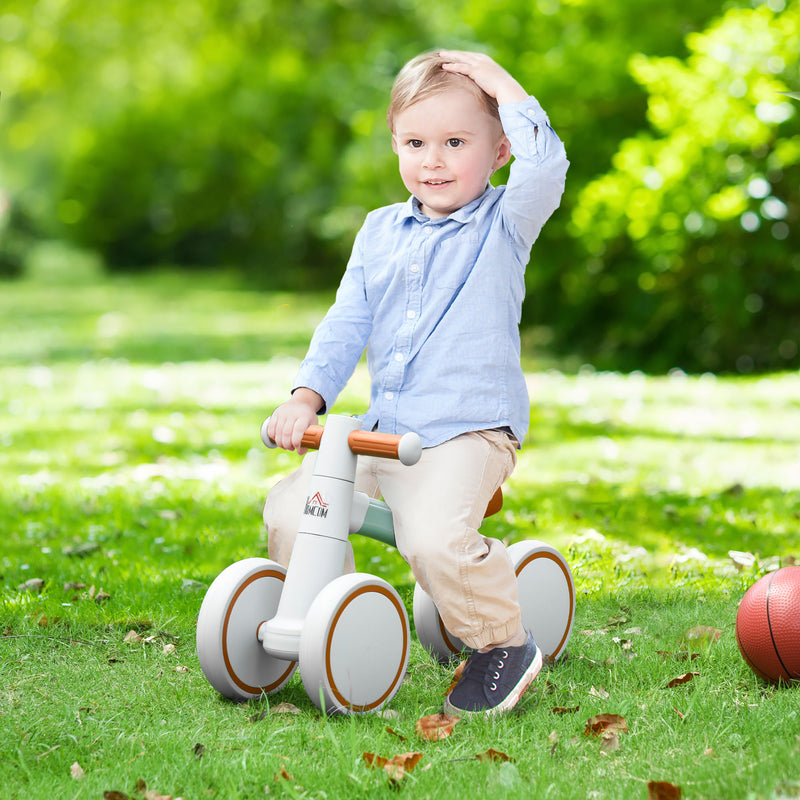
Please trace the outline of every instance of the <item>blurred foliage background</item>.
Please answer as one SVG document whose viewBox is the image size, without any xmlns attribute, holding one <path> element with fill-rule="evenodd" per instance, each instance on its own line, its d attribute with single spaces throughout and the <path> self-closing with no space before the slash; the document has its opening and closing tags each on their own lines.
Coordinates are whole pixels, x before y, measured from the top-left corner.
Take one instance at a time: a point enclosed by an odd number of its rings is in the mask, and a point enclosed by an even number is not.
<svg viewBox="0 0 800 800">
<path fill-rule="evenodd" d="M 206 268 L 243 275 L 251 286 L 298 291 L 337 285 L 362 216 L 372 207 L 405 199 L 384 119 L 392 79 L 404 61 L 423 50 L 444 46 L 487 50 L 542 101 L 572 161 L 564 201 L 533 250 L 523 324 L 526 344 L 592 362 L 597 368 L 741 372 L 800 367 L 800 235 L 800 105 L 778 92 L 800 88 L 800 4 L 786 0 L 726 2 L 701 0 L 377 0 L 3 0 L 0 21 L 0 276 L 22 277 L 37 242 L 56 240 L 98 254 L 108 272 Z"/>
</svg>

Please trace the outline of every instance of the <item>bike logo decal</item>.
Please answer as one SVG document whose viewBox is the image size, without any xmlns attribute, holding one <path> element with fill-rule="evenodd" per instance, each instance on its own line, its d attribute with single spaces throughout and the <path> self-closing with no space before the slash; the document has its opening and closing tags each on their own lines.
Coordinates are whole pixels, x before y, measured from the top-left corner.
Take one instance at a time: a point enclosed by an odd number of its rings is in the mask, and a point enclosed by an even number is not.
<svg viewBox="0 0 800 800">
<path fill-rule="evenodd" d="M 328 513 L 328 504 L 324 502 L 320 492 L 316 492 L 313 496 L 307 499 L 303 514 L 320 518 L 325 518 Z"/>
</svg>

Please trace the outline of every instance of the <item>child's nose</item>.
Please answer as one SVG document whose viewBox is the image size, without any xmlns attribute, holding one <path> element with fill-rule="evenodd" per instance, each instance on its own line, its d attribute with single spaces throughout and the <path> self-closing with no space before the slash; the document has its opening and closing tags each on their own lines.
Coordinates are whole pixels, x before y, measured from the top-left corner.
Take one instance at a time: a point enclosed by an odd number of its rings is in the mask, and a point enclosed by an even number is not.
<svg viewBox="0 0 800 800">
<path fill-rule="evenodd" d="M 443 166 L 444 162 L 441 149 L 437 147 L 430 147 L 426 149 L 423 165 L 424 167 L 431 168 Z"/>
</svg>

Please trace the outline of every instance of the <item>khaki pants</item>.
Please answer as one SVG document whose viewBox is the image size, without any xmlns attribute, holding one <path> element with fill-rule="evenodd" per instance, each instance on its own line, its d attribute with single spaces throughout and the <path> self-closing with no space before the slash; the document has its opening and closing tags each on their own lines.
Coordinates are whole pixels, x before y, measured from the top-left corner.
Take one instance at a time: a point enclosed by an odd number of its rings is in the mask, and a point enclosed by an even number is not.
<svg viewBox="0 0 800 800">
<path fill-rule="evenodd" d="M 392 510 L 397 548 L 411 568 L 417 582 L 431 596 L 448 630 L 472 648 L 481 648 L 505 641 L 518 632 L 521 622 L 515 574 L 505 547 L 500 541 L 482 536 L 478 530 L 490 498 L 511 473 L 516 463 L 515 440 L 503 432 L 491 430 L 465 434 L 436 447 L 425 449 L 419 462 L 410 468 L 390 459 L 360 456 L 354 488 L 376 498 L 381 494 Z M 267 497 L 264 512 L 270 558 L 287 566 L 317 454 L 309 452 L 298 470 L 276 484 Z M 354 571 L 352 548 L 348 545 L 347 571 Z"/>
</svg>

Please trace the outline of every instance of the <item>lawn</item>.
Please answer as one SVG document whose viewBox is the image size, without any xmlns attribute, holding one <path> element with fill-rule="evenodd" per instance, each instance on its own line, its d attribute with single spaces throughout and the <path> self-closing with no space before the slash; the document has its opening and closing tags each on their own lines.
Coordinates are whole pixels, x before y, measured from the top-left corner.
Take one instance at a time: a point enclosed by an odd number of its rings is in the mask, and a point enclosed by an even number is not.
<svg viewBox="0 0 800 800">
<path fill-rule="evenodd" d="M 530 437 L 506 491 L 506 507 L 485 524 L 485 533 L 505 539 L 543 538 L 568 554 L 577 586 L 576 622 L 566 657 L 543 674 L 513 714 L 498 720 L 462 720 L 443 741 L 426 741 L 415 734 L 416 720 L 439 711 L 453 669 L 435 665 L 416 643 L 405 683 L 384 716 L 324 718 L 308 699 L 297 675 L 282 693 L 238 706 L 216 696 L 199 669 L 194 646 L 195 620 L 205 590 L 223 568 L 237 559 L 267 553 L 259 512 L 268 487 L 297 464 L 296 456 L 264 449 L 257 438 L 261 420 L 286 394 L 308 338 L 332 297 L 258 294 L 228 279 L 178 274 L 93 280 L 72 275 L 0 286 L 0 531 L 0 792 L 4 798 L 247 798 L 267 795 L 310 798 L 474 796 L 647 799 L 649 781 L 679 785 L 683 798 L 800 798 L 800 689 L 759 682 L 740 658 L 732 631 L 737 605 L 747 586 L 767 570 L 792 562 L 800 549 L 800 374 L 736 377 L 597 373 L 588 367 L 565 372 L 539 354 L 526 357 L 533 409 Z M 409 600 L 413 580 L 397 553 L 377 542 L 356 542 L 358 568 L 387 578 Z M 423 754 L 413 770 L 392 781 L 385 769 L 369 769 L 363 753 L 389 757 L 410 752 Z M 335 410 L 355 413 L 364 409 L 367 381 L 360 368 Z M 585 734 L 600 713 L 622 716 L 626 726 L 603 737 Z"/>
</svg>

